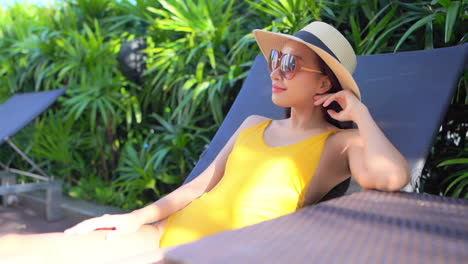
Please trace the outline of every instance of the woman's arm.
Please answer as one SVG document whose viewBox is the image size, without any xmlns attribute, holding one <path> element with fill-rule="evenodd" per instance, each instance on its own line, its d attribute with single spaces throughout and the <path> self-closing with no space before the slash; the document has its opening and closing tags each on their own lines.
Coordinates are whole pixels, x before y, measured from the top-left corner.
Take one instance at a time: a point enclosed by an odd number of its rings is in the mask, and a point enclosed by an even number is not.
<svg viewBox="0 0 468 264">
<path fill-rule="evenodd" d="M 327 110 L 331 117 L 339 121 L 346 121 L 351 120 L 357 124 L 358 128 L 348 137 L 345 145 L 345 149 L 348 159 L 349 169 L 351 174 L 362 187 L 369 189 L 378 189 L 388 191 L 395 191 L 400 189 L 408 183 L 410 178 L 410 171 L 408 163 L 404 157 L 392 144 L 386 137 L 375 122 L 364 104 L 358 100 L 354 94 L 348 90 L 343 90 L 336 93 L 314 96 L 316 106 L 322 103 L 324 107 L 328 106 L 332 101 L 337 101 L 343 110 L 338 113 L 332 110 Z"/>
<path fill-rule="evenodd" d="M 361 186 L 368 189 L 378 189 L 388 191 L 395 191 L 401 189 L 409 182 L 410 176 L 410 171 L 408 163 L 404 157 L 392 144 L 383 133 L 373 119 L 368 110 L 363 104 L 357 109 L 355 118 L 352 120 L 358 125 L 358 130 L 356 134 L 350 138 L 347 151 L 350 170 L 352 175 Z"/>
<path fill-rule="evenodd" d="M 261 116 L 253 115 L 245 119 L 239 128 L 235 132 L 211 164 L 197 177 L 188 183 L 183 185 L 154 203 L 143 208 L 134 211 L 131 213 L 137 215 L 138 218 L 143 219 L 145 223 L 151 223 L 165 218 L 188 205 L 190 202 L 199 197 L 204 193 L 210 191 L 220 180 L 224 174 L 226 162 L 236 140 L 241 131 L 248 127 L 252 126 L 267 119 Z"/>
</svg>

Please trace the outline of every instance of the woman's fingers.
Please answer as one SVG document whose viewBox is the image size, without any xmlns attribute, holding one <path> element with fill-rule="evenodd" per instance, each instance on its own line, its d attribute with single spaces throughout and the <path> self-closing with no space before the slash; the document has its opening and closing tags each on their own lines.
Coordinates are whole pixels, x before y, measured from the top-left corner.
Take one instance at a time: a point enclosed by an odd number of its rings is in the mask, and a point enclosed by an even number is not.
<svg viewBox="0 0 468 264">
<path fill-rule="evenodd" d="M 323 107 L 326 107 L 332 102 L 339 96 L 339 93 L 335 93 L 333 94 L 327 98 L 323 104 Z"/>
<path fill-rule="evenodd" d="M 322 103 L 333 94 L 325 94 L 323 95 L 318 95 L 314 96 L 315 101 L 314 102 L 315 105 L 318 105 Z"/>
<path fill-rule="evenodd" d="M 343 90 L 338 92 L 334 93 L 319 95 L 314 96 L 314 105 L 320 105 L 320 104 L 324 107 L 326 107 L 334 101 L 338 103 L 342 110 L 339 112 L 330 109 L 327 111 L 332 118 L 340 121 L 344 121 L 353 120 L 354 115 L 353 111 L 362 104 L 355 96 L 351 91 Z"/>
<path fill-rule="evenodd" d="M 339 121 L 343 121 L 342 119 L 343 111 L 339 112 L 339 113 L 331 109 L 327 110 L 327 111 L 332 118 L 337 120 Z"/>
</svg>

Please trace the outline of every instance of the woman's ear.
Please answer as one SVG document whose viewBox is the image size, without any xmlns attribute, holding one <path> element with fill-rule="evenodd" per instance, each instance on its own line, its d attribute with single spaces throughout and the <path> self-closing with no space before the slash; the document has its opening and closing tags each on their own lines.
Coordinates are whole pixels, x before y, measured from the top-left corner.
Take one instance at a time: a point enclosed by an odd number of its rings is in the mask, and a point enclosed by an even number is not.
<svg viewBox="0 0 468 264">
<path fill-rule="evenodd" d="M 325 93 L 330 90 L 331 90 L 332 86 L 330 79 L 329 80 L 328 76 L 323 76 L 323 78 L 321 78 L 320 85 L 320 89 L 321 93 Z"/>
</svg>

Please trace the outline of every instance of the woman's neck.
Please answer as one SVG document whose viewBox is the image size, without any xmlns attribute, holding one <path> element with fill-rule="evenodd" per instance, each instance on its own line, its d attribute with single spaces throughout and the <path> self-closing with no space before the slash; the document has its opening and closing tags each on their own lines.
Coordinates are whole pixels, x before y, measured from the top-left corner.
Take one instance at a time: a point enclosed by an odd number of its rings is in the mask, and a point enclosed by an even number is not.
<svg viewBox="0 0 468 264">
<path fill-rule="evenodd" d="M 283 126 L 286 128 L 299 131 L 305 131 L 322 128 L 326 128 L 330 126 L 328 122 L 324 119 L 324 111 L 322 107 L 316 107 L 304 109 L 300 109 L 292 106 L 291 111 L 291 115 L 289 119 L 284 120 Z"/>
</svg>

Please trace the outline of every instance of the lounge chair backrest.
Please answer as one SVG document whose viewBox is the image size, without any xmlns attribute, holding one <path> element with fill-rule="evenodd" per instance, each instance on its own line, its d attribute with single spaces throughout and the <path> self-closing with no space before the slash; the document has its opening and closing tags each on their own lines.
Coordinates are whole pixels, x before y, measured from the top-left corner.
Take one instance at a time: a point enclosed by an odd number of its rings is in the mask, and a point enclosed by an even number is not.
<svg viewBox="0 0 468 264">
<path fill-rule="evenodd" d="M 46 109 L 61 95 L 65 92 L 65 89 L 60 89 L 56 90 L 32 93 L 16 94 L 7 101 L 0 105 L 0 144 L 8 137 L 15 135 L 16 133 Z"/>
</svg>

